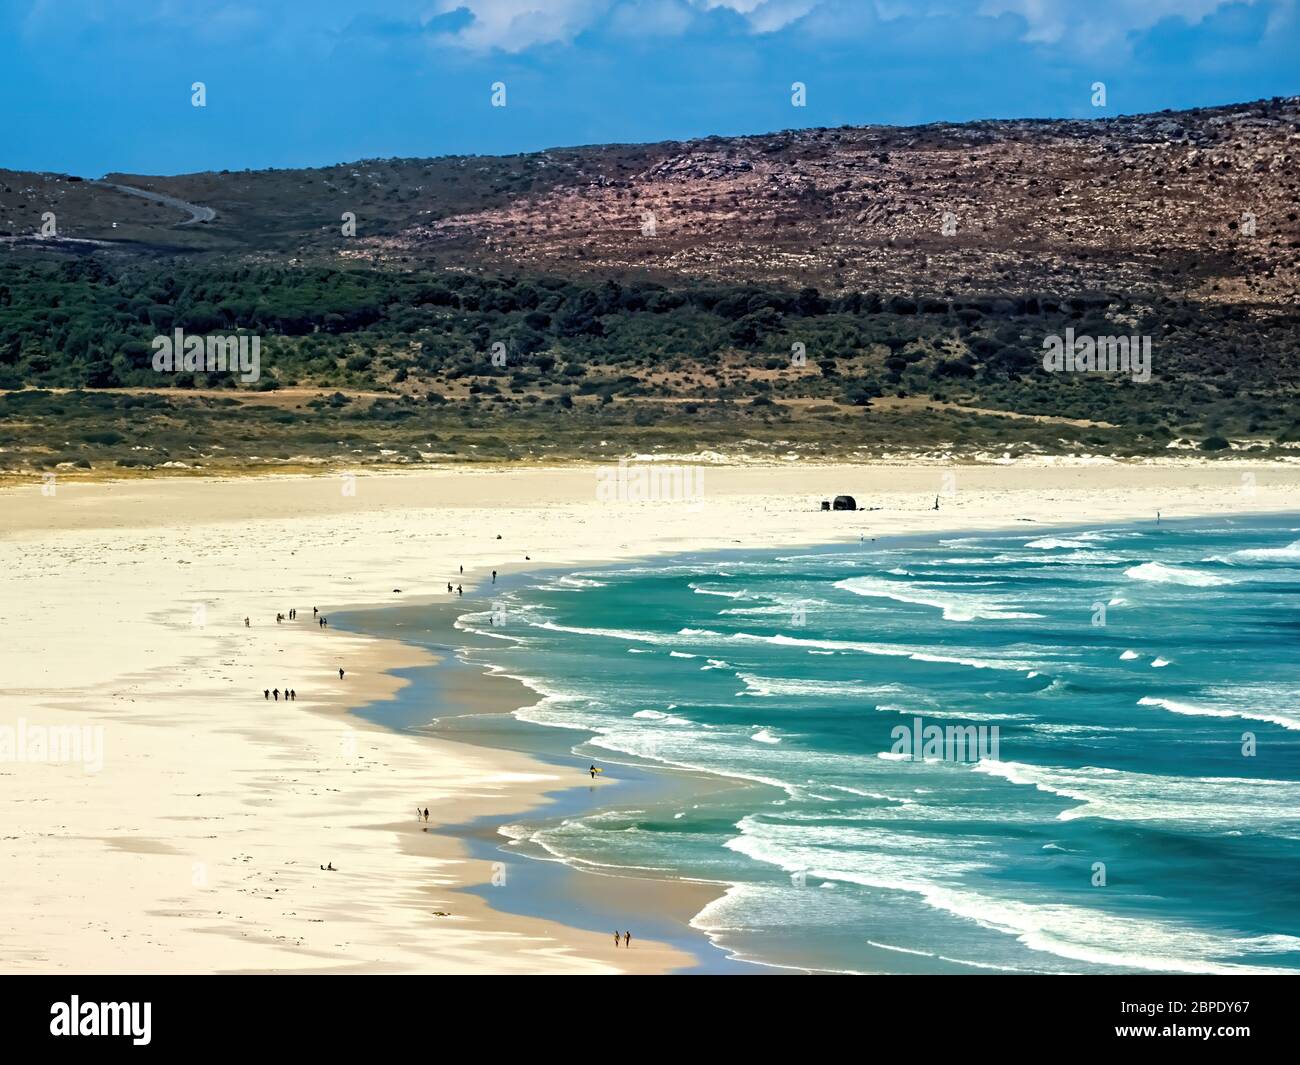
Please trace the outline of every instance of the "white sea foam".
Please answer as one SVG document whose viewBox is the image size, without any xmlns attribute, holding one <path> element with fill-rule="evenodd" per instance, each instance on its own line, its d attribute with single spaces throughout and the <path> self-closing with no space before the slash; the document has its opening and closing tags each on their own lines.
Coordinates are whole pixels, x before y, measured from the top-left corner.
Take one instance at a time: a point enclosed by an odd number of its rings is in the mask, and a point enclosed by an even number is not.
<svg viewBox="0 0 1300 1065">
<path fill-rule="evenodd" d="M 750 739 L 754 741 L 770 744 L 777 744 L 781 742 L 781 738 L 775 735 L 770 729 L 764 728 L 760 728 L 751 735 Z"/>
<path fill-rule="evenodd" d="M 740 599 L 747 598 L 748 594 L 743 590 L 711 588 L 693 583 L 688 584 L 694 593 L 698 595 L 714 596 L 732 599 Z"/>
<path fill-rule="evenodd" d="M 860 596 L 886 598 L 901 602 L 940 609 L 946 621 L 968 621 L 976 619 L 1024 619 L 1041 618 L 1040 614 L 1007 610 L 1002 605 L 983 597 L 937 592 L 928 587 L 867 576 L 844 579 L 834 586 Z"/>
<path fill-rule="evenodd" d="M 1300 782 L 1252 778 L 1216 778 L 1145 774 L 1091 766 L 1068 768 L 984 760 L 971 766 L 971 770 L 1081 803 L 1056 815 L 1061 821 L 1092 817 L 1109 820 L 1177 823 L 1181 828 L 1221 831 L 1247 824 L 1257 828 L 1266 825 L 1300 825 Z"/>
<path fill-rule="evenodd" d="M 1170 661 L 1162 657 L 1158 656 L 1150 663 L 1150 668 L 1163 668 L 1171 665 Z"/>
<path fill-rule="evenodd" d="M 557 579 L 556 583 L 562 586 L 570 588 L 581 589 L 593 588 L 606 586 L 607 582 L 596 580 L 591 578 L 574 575 L 563 575 Z"/>
<path fill-rule="evenodd" d="M 1248 687 L 1210 688 L 1206 693 L 1221 700 L 1213 705 L 1194 704 L 1178 700 L 1148 696 L 1139 699 L 1136 705 L 1160 708 L 1180 715 L 1224 718 L 1238 718 L 1268 722 L 1289 730 L 1300 730 L 1300 710 L 1285 692 L 1279 694 L 1266 687 L 1254 688 L 1254 696 Z M 1234 705 L 1223 706 L 1224 701 Z"/>
<path fill-rule="evenodd" d="M 852 883 L 872 888 L 913 893 L 931 907 L 1014 938 L 1027 948 L 1072 961 L 1135 970 L 1198 973 L 1239 973 L 1292 972 L 1219 959 L 1246 952 L 1257 939 L 1217 934 L 1165 919 L 1142 919 L 1110 913 L 1099 905 L 1084 906 L 1006 898 L 953 883 L 983 867 L 980 859 L 997 847 L 996 840 L 973 838 L 961 840 L 865 827 L 790 826 L 746 816 L 737 826 L 742 835 L 728 842 L 728 848 L 763 863 L 818 879 Z M 745 906 L 727 907 L 730 929 L 745 928 Z M 710 931 L 713 915 L 706 907 L 692 924 Z M 1258 953 L 1280 953 L 1263 948 Z"/>
<path fill-rule="evenodd" d="M 1137 705 L 1144 706 L 1157 706 L 1173 713 L 1194 716 L 1225 717 L 1235 717 L 1240 716 L 1235 711 L 1205 707 L 1199 707 L 1173 700 L 1153 697 L 1142 697 L 1137 701 Z"/>
<path fill-rule="evenodd" d="M 1231 579 L 1184 566 L 1172 566 L 1157 562 L 1148 562 L 1128 568 L 1124 571 L 1124 575 L 1134 580 L 1198 587 L 1207 587 L 1227 585 L 1233 583 Z"/>
<path fill-rule="evenodd" d="M 1300 539 L 1283 547 L 1275 548 L 1261 548 L 1245 549 L 1231 553 L 1227 558 L 1233 561 L 1269 562 L 1291 562 L 1300 561 Z"/>
<path fill-rule="evenodd" d="M 1120 660 L 1129 661 L 1139 659 L 1141 656 L 1136 652 L 1130 649 L 1131 650 L 1125 650 L 1120 656 Z"/>
<path fill-rule="evenodd" d="M 879 949 L 917 956 L 926 957 L 950 963 L 989 971 L 1008 972 L 1036 972 L 1032 970 L 981 962 L 953 958 L 927 951 L 913 949 L 867 940 L 868 944 Z M 825 886 L 832 882 L 826 882 Z"/>
<path fill-rule="evenodd" d="M 814 697 L 874 696 L 900 693 L 906 689 L 894 684 L 867 685 L 851 681 L 817 680 L 767 677 L 747 673 L 738 673 L 736 677 L 745 684 L 745 690 L 737 693 L 738 696 L 773 697 L 779 696 Z"/>
<path fill-rule="evenodd" d="M 972 668 L 1023 671 L 1033 668 L 1033 664 L 1017 658 L 981 658 L 925 653 L 900 645 L 876 644 L 848 641 L 802 639 L 781 634 L 759 635 L 744 633 L 725 634 L 710 630 L 683 628 L 678 633 L 683 637 L 819 649 L 831 652 L 853 652 L 881 656 L 908 658 L 917 661 L 967 666 Z"/>
<path fill-rule="evenodd" d="M 788 604 L 778 604 L 724 609 L 718 612 L 720 616 L 754 617 L 758 618 L 779 616 L 787 618 L 792 617 L 798 604 L 792 602 Z M 804 604 L 805 610 L 813 604 Z"/>
<path fill-rule="evenodd" d="M 544 630 L 600 637 L 658 645 L 679 642 L 671 636 L 657 633 L 626 630 L 570 626 L 566 626 L 550 621 L 536 621 L 530 623 Z"/>
<path fill-rule="evenodd" d="M 632 716 L 634 718 L 650 720 L 666 724 L 682 726 L 695 724 L 687 718 L 651 709 L 644 709 L 635 712 Z"/>
</svg>

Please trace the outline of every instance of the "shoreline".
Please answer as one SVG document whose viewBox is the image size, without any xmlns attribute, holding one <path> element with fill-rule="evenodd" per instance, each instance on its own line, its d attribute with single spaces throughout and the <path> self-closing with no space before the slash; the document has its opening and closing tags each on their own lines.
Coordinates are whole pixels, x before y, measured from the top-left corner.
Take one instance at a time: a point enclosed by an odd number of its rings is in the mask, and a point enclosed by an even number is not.
<svg viewBox="0 0 1300 1065">
<path fill-rule="evenodd" d="M 542 696 L 519 677 L 460 659 L 457 652 L 472 644 L 454 626 L 459 615 L 486 605 L 469 596 L 454 603 L 410 602 L 399 607 L 334 610 L 345 631 L 382 641 L 396 640 L 429 659 L 402 673 L 422 672 L 392 698 L 353 707 L 349 711 L 377 727 L 521 761 L 533 769 L 539 786 L 511 790 L 507 801 L 519 805 L 436 824 L 436 836 L 456 843 L 467 859 L 493 870 L 493 876 L 455 887 L 455 893 L 479 899 L 497 912 L 526 919 L 546 920 L 570 930 L 602 934 L 590 911 L 619 915 L 609 926 L 635 925 L 638 948 L 668 939 L 684 963 L 674 970 L 638 965 L 628 971 L 720 972 L 733 970 L 723 952 L 688 924 L 699 911 L 724 893 L 726 885 L 636 875 L 632 870 L 608 870 L 602 893 L 586 882 L 585 871 L 542 855 L 530 855 L 515 862 L 499 829 L 518 820 L 561 816 L 573 807 L 599 808 L 637 782 L 641 792 L 663 790 L 653 768 L 619 764 L 590 785 L 563 737 L 571 730 L 550 729 L 517 719 L 513 714 Z M 426 640 L 399 635 L 389 619 L 418 613 Z M 538 895 L 552 897 L 550 909 L 563 915 L 538 913 Z M 403 693 L 420 697 L 416 707 L 401 707 Z M 527 742 L 553 732 L 552 743 Z M 438 712 L 432 722 L 426 704 L 436 704 Z M 523 742 L 507 742 L 506 733 Z"/>
<path fill-rule="evenodd" d="M 398 697 L 409 683 L 399 672 L 428 664 L 402 642 L 274 621 L 274 612 L 326 602 L 372 607 L 436 598 L 464 564 L 466 578 L 728 548 L 825 544 L 876 536 L 1011 527 L 1030 514 L 1040 528 L 1140 519 L 1161 506 L 1167 517 L 1291 511 L 1300 495 L 1300 470 L 1259 463 L 1249 493 L 1234 467 L 955 468 L 958 493 L 935 514 L 927 504 L 942 488 L 939 466 L 710 467 L 703 500 L 680 504 L 595 501 L 593 468 L 360 475 L 356 496 L 341 495 L 337 477 L 63 483 L 47 498 L 38 485 L 0 491 L 5 513 L 0 558 L 14 589 L 6 610 L 13 651 L 4 718 L 104 729 L 104 766 L 97 773 L 75 764 L 0 763 L 0 800 L 9 816 L 0 881 L 10 932 L 0 944 L 3 971 L 85 972 L 330 971 L 613 972 L 629 965 L 601 935 L 491 909 L 464 889 L 491 877 L 489 864 L 418 829 L 407 812 L 418 800 L 442 827 L 519 812 L 521 791 L 547 796 L 563 783 L 553 768 L 505 750 L 386 732 L 351 710 Z M 668 946 L 658 957 L 637 937 L 634 964 L 660 972 L 689 966 L 690 958 Z M 814 499 L 843 490 L 880 509 L 827 515 L 814 511 Z M 307 712 L 261 698 L 265 686 L 297 689 Z"/>
</svg>

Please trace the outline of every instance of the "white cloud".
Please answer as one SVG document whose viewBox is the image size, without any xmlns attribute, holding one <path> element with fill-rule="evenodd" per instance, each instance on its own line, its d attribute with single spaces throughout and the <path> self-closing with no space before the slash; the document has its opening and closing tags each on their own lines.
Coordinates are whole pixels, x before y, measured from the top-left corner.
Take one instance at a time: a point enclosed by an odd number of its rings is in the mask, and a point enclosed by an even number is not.
<svg viewBox="0 0 1300 1065">
<path fill-rule="evenodd" d="M 1256 0 L 1090 0 L 1086 4 L 1074 0 L 982 0 L 977 10 L 980 14 L 995 16 L 1009 13 L 1021 16 L 1028 25 L 1023 39 L 1032 43 L 1056 44 L 1068 41 L 1083 52 L 1119 45 L 1131 32 L 1146 30 L 1167 17 L 1179 17 L 1191 24 L 1196 24 L 1230 2 L 1252 4 Z"/>
<path fill-rule="evenodd" d="M 1147 30 L 1163 19 L 1175 16 L 1195 25 L 1231 2 L 1254 4 L 1260 0 L 850 0 L 572 0 L 433 0 L 433 11 L 440 15 L 467 8 L 474 20 L 460 30 L 441 35 L 439 40 L 477 51 L 499 49 L 516 53 L 537 45 L 570 42 L 582 32 L 607 20 L 620 34 L 673 35 L 685 32 L 696 18 L 711 11 L 728 10 L 740 16 L 751 33 L 769 34 L 785 30 L 804 20 L 806 28 L 842 26 L 847 35 L 874 24 L 923 20 L 937 26 L 946 18 L 957 25 L 970 18 L 1015 16 L 1024 21 L 1024 41 L 1086 52 L 1121 46 L 1130 33 Z M 1280 0 L 1278 7 L 1289 10 L 1291 0 Z"/>
<path fill-rule="evenodd" d="M 611 28 L 625 37 L 653 37 L 676 36 L 686 31 L 696 15 L 688 0 L 631 0 L 616 5 L 610 19 Z"/>
<path fill-rule="evenodd" d="M 611 8 L 610 0 L 437 0 L 435 7 L 439 15 L 467 8 L 473 16 L 473 22 L 456 32 L 441 35 L 440 39 L 476 51 L 497 49 L 516 53 L 537 45 L 569 42 Z"/>
<path fill-rule="evenodd" d="M 636 0 L 627 3 L 616 0 L 435 0 L 434 12 L 441 15 L 465 8 L 473 15 L 473 22 L 456 32 L 442 34 L 440 40 L 477 51 L 496 49 L 518 53 L 535 45 L 568 42 L 609 15 L 612 25 L 623 34 L 669 35 L 683 33 L 700 13 L 725 8 L 742 16 L 751 32 L 764 33 L 777 32 L 816 9 L 823 0 Z"/>
<path fill-rule="evenodd" d="M 729 9 L 745 17 L 753 32 L 765 33 L 777 31 L 811 12 L 819 5 L 820 0 L 696 0 L 697 5 L 707 10 L 720 8 Z"/>
</svg>

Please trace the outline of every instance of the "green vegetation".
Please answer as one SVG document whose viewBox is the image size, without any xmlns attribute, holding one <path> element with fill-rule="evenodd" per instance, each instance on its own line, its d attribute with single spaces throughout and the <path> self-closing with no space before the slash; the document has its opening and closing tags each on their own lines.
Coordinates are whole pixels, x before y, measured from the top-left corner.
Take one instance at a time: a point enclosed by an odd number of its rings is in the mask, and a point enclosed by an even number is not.
<svg viewBox="0 0 1300 1065">
<path fill-rule="evenodd" d="M 166 267 L 144 262 L 116 265 L 91 258 L 13 260 L 0 266 L 0 389 L 20 390 L 0 396 L 0 451 L 9 470 L 87 463 L 95 468 L 182 464 L 207 468 L 256 463 L 410 462 L 478 458 L 602 457 L 634 448 L 688 451 L 734 447 L 829 456 L 893 451 L 1162 453 L 1176 441 L 1210 454 L 1247 446 L 1264 453 L 1300 438 L 1293 398 L 1300 370 L 1300 315 L 1095 292 L 948 298 L 907 294 L 791 292 L 753 285 L 664 285 L 652 282 L 256 265 Z M 240 332 L 262 336 L 260 383 L 241 387 L 232 373 L 160 373 L 152 370 L 152 338 L 178 328 L 190 335 Z M 1042 369 L 1042 340 L 1069 327 L 1079 335 L 1149 335 L 1153 346 L 1153 379 L 1140 384 L 1121 374 L 1048 373 Z"/>
</svg>

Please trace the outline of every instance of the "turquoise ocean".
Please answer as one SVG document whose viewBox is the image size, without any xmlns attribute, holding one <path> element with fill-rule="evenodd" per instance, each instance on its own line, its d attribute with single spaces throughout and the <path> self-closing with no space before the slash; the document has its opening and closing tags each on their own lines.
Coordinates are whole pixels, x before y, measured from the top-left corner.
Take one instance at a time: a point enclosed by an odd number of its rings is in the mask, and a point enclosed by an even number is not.
<svg viewBox="0 0 1300 1065">
<path fill-rule="evenodd" d="M 517 718 L 579 733 L 571 755 L 618 775 L 619 764 L 704 771 L 740 785 L 692 797 L 688 790 L 620 805 L 618 786 L 601 790 L 604 806 L 505 826 L 512 843 L 578 867 L 708 881 L 723 888 L 692 924 L 734 957 L 773 965 L 847 972 L 1300 972 L 1300 517 L 1284 516 L 856 542 L 817 549 L 728 552 L 537 576 L 495 589 L 490 609 L 463 614 L 457 626 L 477 634 L 464 659 L 522 679 L 539 695 Z M 969 746 L 924 742 L 936 736 L 977 737 Z"/>
</svg>

